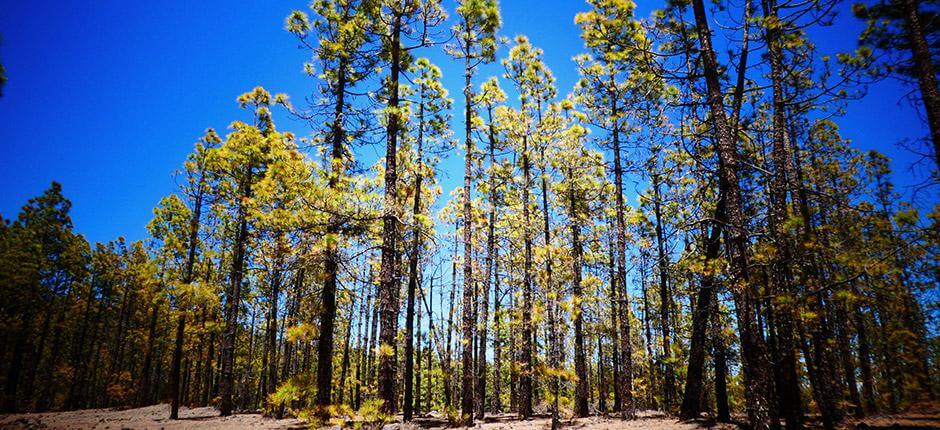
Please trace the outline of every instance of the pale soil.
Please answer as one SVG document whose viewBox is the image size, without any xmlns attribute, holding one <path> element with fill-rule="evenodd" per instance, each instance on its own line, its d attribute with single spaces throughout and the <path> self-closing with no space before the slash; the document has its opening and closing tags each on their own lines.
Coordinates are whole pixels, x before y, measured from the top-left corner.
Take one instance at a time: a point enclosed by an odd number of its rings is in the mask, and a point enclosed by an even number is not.
<svg viewBox="0 0 940 430">
<path fill-rule="evenodd" d="M 701 430 L 706 428 L 702 423 L 684 423 L 675 418 L 670 418 L 659 412 L 651 411 L 642 411 L 637 413 L 637 419 L 626 421 L 618 417 L 595 416 L 584 418 L 563 418 L 559 421 L 563 430 Z M 513 415 L 487 416 L 483 423 L 478 422 L 475 428 L 485 430 L 551 430 L 551 418 L 544 416 L 528 420 L 519 420 Z M 737 426 L 726 424 L 707 427 L 713 430 L 738 430 Z M 431 428 L 439 428 L 432 424 Z M 415 421 L 420 425 L 421 421 Z"/>
<path fill-rule="evenodd" d="M 210 407 L 189 409 L 184 407 L 180 409 L 180 420 L 168 420 L 169 405 L 163 404 L 148 407 L 122 410 L 108 409 L 96 409 L 60 412 L 0 415 L 0 430 L 17 429 L 172 429 L 226 430 L 231 429 L 303 429 L 308 427 L 301 421 L 296 419 L 280 419 L 265 418 L 258 414 L 238 414 L 228 417 L 220 417 L 217 410 Z M 654 412 L 640 412 L 636 421 L 626 421 L 611 417 L 594 417 L 579 419 L 562 419 L 561 424 L 565 430 L 696 430 L 704 428 L 698 424 L 682 423 Z M 550 417 L 540 417 L 529 420 L 519 420 L 513 415 L 488 416 L 483 422 L 477 421 L 476 430 L 547 430 L 551 428 Z M 446 421 L 440 415 L 432 414 L 416 418 L 414 424 L 392 424 L 384 426 L 383 430 L 407 430 L 440 429 L 447 427 Z M 737 430 L 735 426 L 711 427 L 720 430 Z"/>
<path fill-rule="evenodd" d="M 180 420 L 168 420 L 169 406 L 162 404 L 141 408 L 120 410 L 114 409 L 96 409 L 60 412 L 0 415 L 0 430 L 29 429 L 155 429 L 179 430 L 280 429 L 297 430 L 309 428 L 303 421 L 291 418 L 278 420 L 263 417 L 259 414 L 238 414 L 228 417 L 220 417 L 216 408 L 180 408 Z M 561 428 L 567 430 L 740 430 L 736 425 L 699 422 L 681 422 L 657 412 L 646 411 L 638 413 L 637 420 L 625 421 L 616 417 L 597 416 L 577 419 L 561 419 Z M 868 418 L 861 422 L 850 419 L 843 423 L 843 428 L 862 430 L 868 428 L 879 429 L 940 429 L 940 417 L 935 410 L 907 413 L 902 417 L 885 416 Z M 551 420 L 546 415 L 528 420 L 519 420 L 513 414 L 488 415 L 485 420 L 476 422 L 475 430 L 551 430 Z M 433 413 L 416 418 L 413 424 L 390 424 L 380 428 L 366 425 L 363 429 L 384 430 L 408 430 L 441 429 L 448 427 L 446 420 L 438 414 Z"/>
<path fill-rule="evenodd" d="M 155 429 L 179 430 L 188 429 L 211 430 L 236 429 L 304 429 L 308 428 L 298 419 L 287 419 L 277 420 L 263 417 L 259 414 L 238 414 L 227 417 L 220 417 L 218 410 L 210 407 L 196 408 L 180 407 L 180 420 L 169 420 L 169 405 L 163 404 L 141 408 L 121 410 L 107 409 L 94 409 L 60 412 L 0 415 L 0 430 L 25 429 Z"/>
</svg>

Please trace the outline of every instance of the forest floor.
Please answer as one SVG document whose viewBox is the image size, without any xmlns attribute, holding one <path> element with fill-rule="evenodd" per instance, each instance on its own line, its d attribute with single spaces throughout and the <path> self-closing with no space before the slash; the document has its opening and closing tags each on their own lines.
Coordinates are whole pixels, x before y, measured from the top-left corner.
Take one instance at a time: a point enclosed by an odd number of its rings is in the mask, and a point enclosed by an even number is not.
<svg viewBox="0 0 940 430">
<path fill-rule="evenodd" d="M 212 430 L 243 429 L 307 429 L 306 425 L 301 421 L 296 419 L 280 419 L 265 418 L 258 414 L 238 414 L 220 418 L 218 410 L 212 407 L 190 408 L 180 407 L 180 420 L 168 420 L 170 408 L 168 403 L 140 408 L 128 409 L 93 409 L 59 412 L 0 415 L 0 430 L 27 429 L 107 429 L 111 430 L 132 429 L 152 429 L 181 430 L 185 429 Z"/>
<path fill-rule="evenodd" d="M 207 430 L 254 429 L 271 429 L 297 430 L 309 428 L 304 422 L 294 418 L 282 419 L 265 418 L 258 414 L 237 414 L 227 417 L 219 417 L 217 409 L 211 407 L 195 408 L 180 408 L 180 420 L 168 420 L 169 405 L 163 404 L 148 407 L 129 409 L 94 409 L 74 411 L 0 415 L 0 430 L 27 429 L 98 429 L 121 430 L 126 429 Z M 648 411 L 639 413 L 636 420 L 627 421 L 614 417 L 596 416 L 578 419 L 561 419 L 562 428 L 572 430 L 739 430 L 738 426 L 731 424 L 717 424 L 713 422 L 682 422 L 658 412 Z M 842 424 L 845 429 L 940 429 L 940 416 L 930 411 L 898 416 L 884 416 L 869 418 L 863 421 L 848 420 Z M 545 415 L 528 420 L 519 420 L 513 415 L 503 414 L 487 417 L 474 428 L 482 430 L 547 430 L 551 428 L 551 419 Z M 441 429 L 449 427 L 444 419 L 434 413 L 415 419 L 413 424 L 388 424 L 381 430 L 408 430 Z"/>
</svg>

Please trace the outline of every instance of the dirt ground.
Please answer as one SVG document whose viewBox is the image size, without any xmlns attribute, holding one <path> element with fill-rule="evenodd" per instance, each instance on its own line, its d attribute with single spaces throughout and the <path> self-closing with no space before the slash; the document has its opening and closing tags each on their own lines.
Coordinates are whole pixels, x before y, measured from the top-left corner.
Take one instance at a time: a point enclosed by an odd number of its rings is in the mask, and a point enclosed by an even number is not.
<svg viewBox="0 0 940 430">
<path fill-rule="evenodd" d="M 149 407 L 122 410 L 96 409 L 64 412 L 0 415 L 0 430 L 29 429 L 160 429 L 172 430 L 192 429 L 205 430 L 249 429 L 307 429 L 305 423 L 296 419 L 280 419 L 265 418 L 258 414 L 238 414 L 228 417 L 219 417 L 216 409 L 210 407 L 189 409 L 184 407 L 180 409 L 180 420 L 168 420 L 169 405 L 163 404 Z M 704 427 L 698 424 L 682 423 L 655 412 L 641 412 L 636 421 L 624 421 L 616 418 L 600 417 L 561 420 L 565 429 L 580 430 L 696 430 Z M 514 415 L 489 416 L 475 427 L 481 430 L 547 430 L 551 427 L 549 417 L 540 417 L 523 421 L 516 419 Z M 387 424 L 382 430 L 408 430 L 441 429 L 447 427 L 446 420 L 433 413 L 429 416 L 417 417 L 413 424 Z M 720 430 L 736 430 L 735 426 L 711 427 Z"/>
<path fill-rule="evenodd" d="M 60 412 L 0 415 L 0 430 L 27 429 L 155 429 L 177 430 L 190 429 L 209 430 L 242 429 L 306 429 L 305 424 L 296 419 L 287 419 L 277 420 L 263 417 L 258 414 L 238 414 L 227 417 L 220 417 L 218 411 L 212 407 L 192 408 L 180 407 L 180 420 L 168 420 L 170 405 L 163 404 L 141 408 L 120 410 L 108 409 L 94 409 Z"/>
<path fill-rule="evenodd" d="M 64 412 L 0 415 L 0 430 L 39 429 L 154 429 L 179 430 L 280 429 L 297 430 L 309 428 L 305 423 L 297 419 L 275 419 L 262 417 L 258 414 L 238 414 L 228 417 L 220 417 L 216 408 L 180 408 L 180 420 L 168 420 L 169 405 L 162 404 L 143 408 L 119 410 L 113 409 L 95 409 Z M 736 425 L 700 422 L 684 423 L 656 411 L 639 412 L 637 420 L 625 421 L 618 418 L 598 416 L 580 419 L 563 419 L 561 423 L 565 430 L 704 430 L 739 430 Z M 931 411 L 898 417 L 874 417 L 861 421 L 847 420 L 842 426 L 847 429 L 940 429 L 940 416 Z M 474 427 L 481 430 L 549 430 L 551 426 L 549 417 L 540 417 L 529 420 L 517 420 L 514 415 L 505 414 L 488 417 Z M 381 430 L 409 430 L 442 429 L 447 427 L 446 421 L 440 415 L 432 414 L 415 418 L 414 424 L 388 424 Z"/>
</svg>

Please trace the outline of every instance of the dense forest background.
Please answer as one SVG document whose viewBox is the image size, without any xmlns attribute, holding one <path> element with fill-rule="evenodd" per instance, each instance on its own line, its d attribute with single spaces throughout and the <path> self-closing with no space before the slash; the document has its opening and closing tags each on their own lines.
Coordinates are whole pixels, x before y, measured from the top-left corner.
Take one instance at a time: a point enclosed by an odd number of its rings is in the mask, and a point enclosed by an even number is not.
<svg viewBox="0 0 940 430">
<path fill-rule="evenodd" d="M 90 244 L 72 224 L 66 186 L 55 183 L 0 225 L 0 411 L 38 411 L 171 403 L 173 419 L 181 406 L 217 405 L 222 415 L 259 410 L 273 416 L 295 415 L 319 422 L 332 419 L 405 420 L 436 410 L 463 425 L 499 412 L 560 417 L 610 413 L 632 420 L 639 409 L 657 409 L 687 420 L 705 414 L 724 422 L 736 417 L 756 428 L 836 427 L 846 417 L 900 412 L 934 402 L 940 390 L 938 307 L 940 207 L 936 200 L 940 143 L 940 15 L 935 1 L 878 0 L 852 6 L 850 17 L 836 0 L 668 1 L 648 17 L 639 17 L 630 0 L 588 0 L 574 19 L 585 48 L 573 61 L 579 78 L 573 88 L 559 88 L 543 50 L 523 35 L 502 35 L 500 5 L 494 0 L 316 0 L 305 10 L 285 11 L 284 28 L 308 56 L 309 91 L 294 98 L 257 86 L 233 100 L 244 112 L 223 131 L 207 129 L 175 174 L 178 191 L 156 202 L 147 240 Z M 898 192 L 885 154 L 860 150 L 838 127 L 850 101 L 865 97 L 868 86 L 886 79 L 903 80 L 930 133 L 906 147 L 930 173 L 913 181 L 913 193 Z M 853 52 L 820 52 L 810 35 L 836 20 L 861 20 L 866 25 Z M 449 88 L 431 57 L 460 64 L 462 86 Z M 281 119 L 309 124 L 304 135 L 277 128 Z M 462 179 L 462 185 L 443 189 L 446 175 Z M 445 159 L 460 159 L 459 170 L 441 168 Z"/>
</svg>

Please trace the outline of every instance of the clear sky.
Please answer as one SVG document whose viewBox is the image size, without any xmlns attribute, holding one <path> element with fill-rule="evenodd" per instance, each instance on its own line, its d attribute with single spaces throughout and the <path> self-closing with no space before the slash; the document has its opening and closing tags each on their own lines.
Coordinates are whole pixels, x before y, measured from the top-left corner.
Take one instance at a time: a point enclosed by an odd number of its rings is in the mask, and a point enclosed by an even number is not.
<svg viewBox="0 0 940 430">
<path fill-rule="evenodd" d="M 93 241 L 106 241 L 121 235 L 131 240 L 146 238 L 146 225 L 159 198 L 176 190 L 173 174 L 207 126 L 223 131 L 233 119 L 245 119 L 234 98 L 259 84 L 300 101 L 314 90 L 315 81 L 303 74 L 302 63 L 309 57 L 283 28 L 283 19 L 293 9 L 307 9 L 305 0 L 226 2 L 214 0 L 180 1 L 73 0 L 43 1 L 0 0 L 0 60 L 6 67 L 9 80 L 0 99 L 0 214 L 12 219 L 28 198 L 40 194 L 53 180 L 61 182 L 66 196 L 72 200 L 75 228 Z M 861 149 L 879 149 L 894 158 L 895 180 L 901 185 L 915 182 L 908 167 L 916 157 L 895 147 L 899 141 L 925 135 L 924 125 L 903 97 L 910 89 L 888 80 L 872 87 L 865 101 L 850 103 L 848 116 L 838 120 L 844 136 L 853 139 Z M 577 78 L 571 57 L 584 51 L 572 18 L 587 7 L 581 0 L 502 0 L 503 35 L 527 34 L 535 45 L 545 49 L 545 60 L 558 79 L 559 93 L 568 92 Z M 846 2 L 835 27 L 821 30 L 815 40 L 824 53 L 852 50 L 861 25 L 851 17 Z M 443 67 L 446 86 L 457 97 L 462 87 L 461 65 L 436 50 L 421 53 Z M 442 162 L 444 199 L 462 177 L 462 152 Z M 277 114 L 278 127 L 308 136 L 312 132 L 307 124 Z M 641 16 L 660 5 L 659 1 L 639 0 Z M 502 69 L 495 65 L 481 71 L 475 84 Z M 454 123 L 463 122 L 460 96 L 455 99 Z M 380 148 L 361 148 L 362 159 L 373 159 Z M 445 0 L 447 9 L 453 11 L 453 0 Z"/>
</svg>

